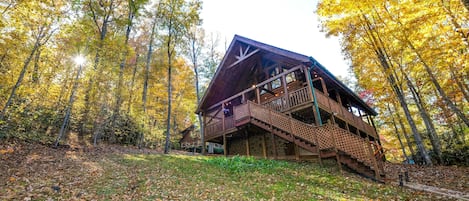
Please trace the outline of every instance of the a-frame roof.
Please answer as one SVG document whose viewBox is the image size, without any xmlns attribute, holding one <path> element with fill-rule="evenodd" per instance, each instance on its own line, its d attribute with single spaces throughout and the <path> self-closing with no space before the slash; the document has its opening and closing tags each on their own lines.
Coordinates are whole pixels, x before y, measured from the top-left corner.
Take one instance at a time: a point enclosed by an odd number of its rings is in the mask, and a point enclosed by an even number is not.
<svg viewBox="0 0 469 201">
<path fill-rule="evenodd" d="M 244 37 L 237 35 L 235 35 L 215 73 L 200 103 L 196 112 L 204 111 L 207 108 L 218 102 L 231 96 L 238 92 L 233 85 L 238 84 L 242 73 L 245 73 L 250 70 L 244 66 L 253 60 L 261 53 L 282 57 L 283 59 L 313 67 L 315 71 L 318 71 L 327 76 L 340 88 L 348 95 L 354 99 L 360 108 L 369 114 L 376 115 L 378 114 L 350 89 L 333 75 L 323 66 L 312 57 L 310 57 L 297 53 L 263 43 Z M 241 56 L 244 58 L 239 58 Z"/>
</svg>

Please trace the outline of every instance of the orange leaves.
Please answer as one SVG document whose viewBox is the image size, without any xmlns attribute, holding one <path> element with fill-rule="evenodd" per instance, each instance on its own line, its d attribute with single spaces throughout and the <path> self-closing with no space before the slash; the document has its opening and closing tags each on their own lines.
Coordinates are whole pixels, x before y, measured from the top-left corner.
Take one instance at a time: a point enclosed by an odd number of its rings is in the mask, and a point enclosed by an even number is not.
<svg viewBox="0 0 469 201">
<path fill-rule="evenodd" d="M 10 154 L 14 152 L 14 149 L 10 147 L 9 147 L 5 149 L 0 149 L 0 154 L 4 155 L 5 154 Z"/>
</svg>

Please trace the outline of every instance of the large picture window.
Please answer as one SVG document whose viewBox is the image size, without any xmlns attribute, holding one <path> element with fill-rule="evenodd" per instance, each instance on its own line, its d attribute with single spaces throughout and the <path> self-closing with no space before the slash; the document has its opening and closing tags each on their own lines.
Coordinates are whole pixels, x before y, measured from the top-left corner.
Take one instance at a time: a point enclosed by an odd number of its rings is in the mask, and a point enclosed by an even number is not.
<svg viewBox="0 0 469 201">
<path fill-rule="evenodd" d="M 292 72 L 286 75 L 286 82 L 289 83 L 296 81 L 297 81 L 295 74 L 295 72 Z"/>
<path fill-rule="evenodd" d="M 279 79 L 273 80 L 272 83 L 272 88 L 273 90 L 278 88 L 281 87 L 281 82 L 280 77 Z"/>
</svg>

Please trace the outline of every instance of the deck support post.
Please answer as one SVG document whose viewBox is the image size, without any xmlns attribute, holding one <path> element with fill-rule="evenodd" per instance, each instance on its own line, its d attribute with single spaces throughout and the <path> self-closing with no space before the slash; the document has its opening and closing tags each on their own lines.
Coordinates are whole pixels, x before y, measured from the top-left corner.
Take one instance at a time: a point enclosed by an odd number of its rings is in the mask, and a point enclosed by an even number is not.
<svg viewBox="0 0 469 201">
<path fill-rule="evenodd" d="M 300 155 L 299 150 L 300 152 L 298 145 L 296 144 L 294 144 L 295 158 L 295 160 L 300 161 Z"/>
<path fill-rule="evenodd" d="M 226 157 L 228 152 L 227 147 L 228 149 L 227 143 L 226 134 L 223 134 L 223 142 L 224 156 Z"/>
<path fill-rule="evenodd" d="M 271 136 L 272 138 L 271 140 L 274 153 L 274 159 L 278 159 L 278 153 L 276 144 L 275 140 L 275 136 L 273 132 L 271 132 Z"/>
<path fill-rule="evenodd" d="M 267 157 L 266 143 L 265 138 L 265 134 L 263 134 L 262 137 L 262 146 L 263 156 L 265 160 Z"/>
<path fill-rule="evenodd" d="M 246 151 L 246 155 L 248 156 L 252 155 L 250 153 L 249 138 L 249 135 L 247 130 L 245 127 L 244 132 L 245 136 L 246 140 L 245 139 Z"/>
<path fill-rule="evenodd" d="M 201 150 L 201 154 L 204 155 L 206 154 L 205 150 L 205 146 L 206 142 L 205 144 L 206 140 L 205 142 L 206 137 L 205 139 L 206 129 L 206 119 L 207 119 L 205 115 L 203 114 L 205 113 L 200 114 L 203 116 L 203 128 L 202 128 L 203 130 L 202 135 L 204 136 L 201 136 L 201 141 L 202 145 Z"/>
<path fill-rule="evenodd" d="M 337 162 L 339 170 L 341 173 L 342 175 L 343 173 L 340 157 L 337 147 L 337 145 L 335 133 L 333 130 L 332 133 L 331 131 L 332 139 L 334 146 L 334 150 L 336 157 Z M 328 122 L 329 126 L 331 126 L 330 122 L 329 124 Z"/>
<path fill-rule="evenodd" d="M 271 141 L 273 149 L 274 157 L 274 159 L 277 159 L 278 158 L 278 154 L 277 147 L 275 141 L 275 136 L 273 132 L 272 119 L 271 109 L 270 111 L 269 109 L 269 123 L 268 121 L 269 125 L 269 129 L 271 136 Z"/>
<path fill-rule="evenodd" d="M 368 137 L 367 135 L 366 140 L 367 146 L 366 146 L 370 155 L 372 163 L 373 163 L 374 170 L 375 174 L 375 178 L 378 180 L 380 180 L 380 173 L 377 161 L 372 148 L 371 146 L 372 146 Z"/>
</svg>

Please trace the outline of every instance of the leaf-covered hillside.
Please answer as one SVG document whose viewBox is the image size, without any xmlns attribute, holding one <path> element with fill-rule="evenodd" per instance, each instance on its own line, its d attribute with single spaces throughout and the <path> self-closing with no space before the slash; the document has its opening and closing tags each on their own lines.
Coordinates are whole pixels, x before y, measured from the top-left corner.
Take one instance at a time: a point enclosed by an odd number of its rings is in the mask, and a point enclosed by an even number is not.
<svg viewBox="0 0 469 201">
<path fill-rule="evenodd" d="M 10 143 L 1 147 L 0 179 L 0 200 L 45 200 L 49 199 L 58 200 L 430 200 L 448 200 L 446 198 L 394 186 L 377 183 L 346 172 L 340 173 L 335 164 L 326 161 L 323 167 L 316 163 L 303 163 L 254 159 L 247 157 L 236 157 L 230 158 L 218 157 L 196 156 L 185 153 L 164 155 L 159 151 L 117 146 L 102 146 L 94 148 L 74 147 L 65 147 L 53 149 L 43 145 L 24 143 Z"/>
</svg>

